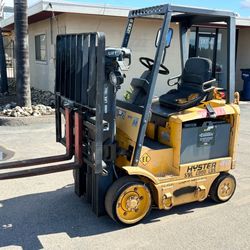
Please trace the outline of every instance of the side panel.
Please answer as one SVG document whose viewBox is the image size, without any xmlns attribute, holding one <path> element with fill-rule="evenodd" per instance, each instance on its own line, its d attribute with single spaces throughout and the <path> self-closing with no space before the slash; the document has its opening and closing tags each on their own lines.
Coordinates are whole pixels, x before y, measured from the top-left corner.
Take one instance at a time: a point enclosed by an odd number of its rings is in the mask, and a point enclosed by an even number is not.
<svg viewBox="0 0 250 250">
<path fill-rule="evenodd" d="M 116 138 L 117 146 L 122 149 L 127 150 L 129 151 L 129 155 L 125 156 L 126 155 L 121 155 L 117 157 L 116 162 L 116 166 L 120 167 L 128 165 L 132 165 L 132 161 L 136 145 L 136 143 L 138 135 L 141 122 L 141 119 L 142 115 L 138 113 L 121 107 L 117 107 L 116 114 Z"/>
<path fill-rule="evenodd" d="M 207 198 L 211 186 L 213 182 L 219 174 L 214 174 L 192 179 L 187 179 L 171 182 L 159 184 L 155 186 L 158 194 L 156 202 L 160 210 L 161 209 L 170 209 L 171 207 L 179 205 L 196 201 L 202 201 Z"/>
<path fill-rule="evenodd" d="M 230 146 L 229 151 L 230 155 L 232 158 L 232 168 L 235 168 L 236 158 L 236 152 L 238 137 L 239 130 L 240 118 L 240 110 L 238 105 L 233 104 L 232 107 L 234 108 L 235 112 L 233 116 L 231 116 L 231 124 L 235 124 L 234 125 L 231 130 L 230 141 Z"/>
<path fill-rule="evenodd" d="M 142 149 L 140 158 L 138 166 L 148 171 L 157 177 L 164 177 L 170 174 L 171 174 L 171 169 L 173 162 L 173 149 L 171 148 L 161 149 L 157 150 L 153 150 L 149 148 L 143 146 Z"/>
<path fill-rule="evenodd" d="M 217 123 L 215 122 L 204 122 L 203 124 L 197 125 L 190 127 L 183 127 L 182 132 L 181 157 L 181 164 L 192 162 L 200 161 L 208 159 L 212 159 L 224 157 L 229 157 L 229 150 L 230 130 L 231 128 L 230 123 L 224 122 Z"/>
</svg>

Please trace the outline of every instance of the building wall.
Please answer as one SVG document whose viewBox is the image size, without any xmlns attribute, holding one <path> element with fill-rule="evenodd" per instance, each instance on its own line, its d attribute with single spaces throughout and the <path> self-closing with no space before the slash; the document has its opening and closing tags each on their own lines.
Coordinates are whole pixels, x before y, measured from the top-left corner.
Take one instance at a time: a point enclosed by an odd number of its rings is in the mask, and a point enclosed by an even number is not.
<svg viewBox="0 0 250 250">
<path fill-rule="evenodd" d="M 54 91 L 55 73 L 55 43 L 57 34 L 65 34 L 95 31 L 101 31 L 106 33 L 106 46 L 116 47 L 120 47 L 127 21 L 127 18 L 73 14 L 62 14 L 52 21 L 48 19 L 44 21 L 39 22 L 29 25 L 29 32 L 30 60 L 31 81 L 31 85 L 40 89 Z M 150 58 L 154 58 L 155 50 L 156 49 L 154 45 L 156 34 L 161 25 L 161 20 L 145 19 L 140 19 L 135 22 L 129 45 L 132 50 L 132 63 L 129 71 L 125 72 L 127 76 L 126 81 L 123 85 L 121 91 L 118 92 L 118 96 L 122 97 L 125 90 L 129 88 L 132 77 L 140 77 L 140 76 L 146 68 L 139 63 L 139 57 L 145 56 Z M 160 75 L 158 79 L 159 83 L 156 88 L 155 94 L 158 95 L 164 93 L 168 90 L 167 83 L 168 78 L 180 74 L 181 70 L 180 51 L 178 24 L 173 24 L 174 34 L 171 46 L 167 51 L 167 61 L 166 66 L 170 69 L 170 74 L 167 76 Z M 37 62 L 35 59 L 35 35 L 44 34 L 44 32 L 47 36 L 47 52 L 48 58 L 47 62 Z"/>
<path fill-rule="evenodd" d="M 48 20 L 43 20 L 45 21 L 38 22 L 29 26 L 29 50 L 30 56 L 29 54 L 30 62 L 30 76 L 31 86 L 39 89 L 46 90 L 54 91 L 54 64 L 53 59 L 50 48 L 50 21 Z M 47 52 L 47 61 L 36 61 L 35 54 L 35 35 L 46 34 Z"/>
<path fill-rule="evenodd" d="M 236 72 L 236 89 L 239 91 L 243 89 L 243 81 L 241 78 L 241 73 L 240 69 L 245 68 L 250 68 L 250 51 L 249 47 L 250 43 L 250 28 L 243 28 L 239 30 L 238 47 L 237 55 Z"/>
<path fill-rule="evenodd" d="M 127 19 L 122 17 L 114 17 L 76 14 L 62 14 L 51 20 L 49 19 L 29 25 L 30 68 L 31 76 L 31 85 L 39 89 L 54 91 L 55 77 L 55 50 L 56 36 L 59 34 L 64 34 L 97 31 L 102 31 L 106 33 L 106 46 L 119 47 L 121 43 L 126 25 Z M 118 96 L 122 97 L 125 90 L 129 89 L 129 84 L 131 81 L 132 77 L 139 77 L 146 68 L 139 63 L 139 57 L 144 56 L 153 58 L 155 51 L 154 42 L 157 31 L 161 25 L 161 21 L 153 19 L 138 19 L 135 23 L 129 46 L 132 50 L 132 62 L 131 69 L 126 73 L 127 77 L 124 84 L 122 85 L 122 89 L 118 92 Z M 171 73 L 167 76 L 159 75 L 155 95 L 160 95 L 170 89 L 167 85 L 167 79 L 181 73 L 179 32 L 177 24 L 170 24 L 174 30 L 174 36 L 170 47 L 167 51 L 167 59 L 165 64 L 169 69 Z M 249 48 L 250 40 L 250 28 L 241 28 L 239 32 L 238 49 L 236 68 L 236 90 L 240 91 L 243 87 L 243 82 L 241 78 L 241 68 L 250 68 L 250 52 Z M 40 62 L 35 60 L 35 36 L 44 33 L 47 35 L 47 56 L 48 58 L 46 62 Z M 223 53 L 227 52 L 224 47 Z"/>
</svg>

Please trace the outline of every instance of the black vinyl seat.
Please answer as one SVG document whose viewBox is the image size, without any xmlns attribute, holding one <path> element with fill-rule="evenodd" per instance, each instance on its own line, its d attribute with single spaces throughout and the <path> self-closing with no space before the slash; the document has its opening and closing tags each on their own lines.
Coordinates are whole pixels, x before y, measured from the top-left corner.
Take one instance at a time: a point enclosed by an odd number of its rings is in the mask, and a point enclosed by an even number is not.
<svg viewBox="0 0 250 250">
<path fill-rule="evenodd" d="M 149 84 L 148 80 L 150 76 L 151 72 L 152 71 L 147 70 L 142 74 L 140 78 L 133 78 L 131 83 L 131 87 L 133 87 L 133 91 L 128 101 L 130 103 L 139 106 L 144 106 L 146 99 L 147 93 L 148 95 Z"/>
<path fill-rule="evenodd" d="M 160 105 L 180 111 L 197 105 L 203 100 L 208 98 L 209 95 L 214 88 L 213 85 L 217 80 L 212 78 L 212 63 L 210 59 L 197 57 L 192 57 L 194 58 L 189 58 L 186 62 L 183 72 L 181 76 L 173 77 L 168 80 L 168 85 L 171 86 L 178 84 L 177 89 L 171 90 L 167 93 L 159 97 L 159 101 Z M 169 83 L 174 80 L 178 80 L 173 84 Z"/>
</svg>

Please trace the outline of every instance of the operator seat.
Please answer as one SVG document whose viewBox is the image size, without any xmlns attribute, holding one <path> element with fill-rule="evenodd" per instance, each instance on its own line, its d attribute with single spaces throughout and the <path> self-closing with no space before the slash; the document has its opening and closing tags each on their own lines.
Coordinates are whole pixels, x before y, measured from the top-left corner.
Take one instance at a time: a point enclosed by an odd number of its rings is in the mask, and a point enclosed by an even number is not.
<svg viewBox="0 0 250 250">
<path fill-rule="evenodd" d="M 214 88 L 213 85 L 217 80 L 212 78 L 212 63 L 210 59 L 198 57 L 194 57 L 188 59 L 185 64 L 183 72 L 181 76 L 173 77 L 168 80 L 168 85 L 170 86 L 178 85 L 177 89 L 171 90 L 167 93 L 159 97 L 159 101 L 160 105 L 179 111 L 198 105 L 201 101 L 208 98 L 211 92 Z M 178 81 L 171 85 L 170 82 L 175 79 Z"/>
</svg>

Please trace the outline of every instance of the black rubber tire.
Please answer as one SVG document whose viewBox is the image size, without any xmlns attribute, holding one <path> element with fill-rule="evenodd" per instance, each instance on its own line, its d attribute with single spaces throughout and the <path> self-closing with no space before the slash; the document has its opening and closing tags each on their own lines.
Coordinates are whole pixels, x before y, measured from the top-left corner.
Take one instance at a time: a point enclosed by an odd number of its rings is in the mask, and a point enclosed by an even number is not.
<svg viewBox="0 0 250 250">
<path fill-rule="evenodd" d="M 144 184 L 138 177 L 134 176 L 123 176 L 114 182 L 108 190 L 106 194 L 105 201 L 105 208 L 108 215 L 115 221 L 123 225 L 130 226 L 138 224 L 141 220 L 142 220 L 150 213 L 152 205 L 152 197 L 150 188 L 148 188 L 150 192 L 151 198 L 151 202 L 150 207 L 146 215 L 140 220 L 135 223 L 131 224 L 127 224 L 119 220 L 119 219 L 116 213 L 116 203 L 120 195 L 124 190 L 125 189 L 131 185 L 138 184 Z"/>
<path fill-rule="evenodd" d="M 226 202 L 231 199 L 232 195 L 233 196 L 236 189 L 236 180 L 234 176 L 228 173 L 221 173 L 214 181 L 210 189 L 209 194 L 210 198 L 217 203 L 222 203 Z M 235 184 L 235 190 L 234 188 L 233 192 L 229 198 L 225 200 L 221 200 L 218 196 L 218 188 L 221 182 L 226 178 L 230 177 L 234 182 Z"/>
</svg>

